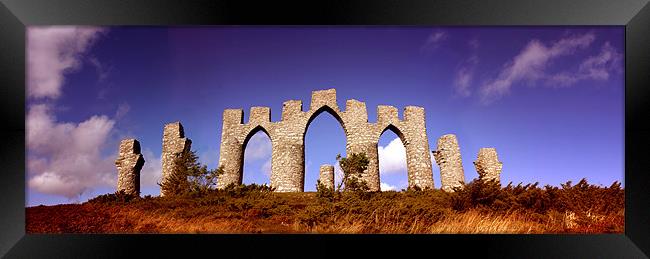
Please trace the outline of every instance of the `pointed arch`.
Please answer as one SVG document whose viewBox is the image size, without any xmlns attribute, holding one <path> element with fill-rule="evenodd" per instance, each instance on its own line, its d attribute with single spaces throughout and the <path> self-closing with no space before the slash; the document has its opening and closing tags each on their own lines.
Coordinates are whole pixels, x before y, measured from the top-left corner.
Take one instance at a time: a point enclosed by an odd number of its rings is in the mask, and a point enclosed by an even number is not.
<svg viewBox="0 0 650 259">
<path fill-rule="evenodd" d="M 240 168 L 239 172 L 241 172 L 241 174 L 239 178 L 239 184 L 243 184 L 244 174 L 245 154 L 248 143 L 252 137 L 261 131 L 261 132 L 265 133 L 271 143 L 271 148 L 273 148 L 273 142 L 271 136 L 267 130 L 266 128 L 265 128 L 261 125 L 257 125 L 246 134 L 244 139 L 242 142 L 242 150 L 240 156 Z"/>
<path fill-rule="evenodd" d="M 382 130 L 377 138 L 378 139 L 387 131 L 389 130 L 396 134 L 400 139 L 401 140 L 403 145 L 406 147 L 408 143 L 405 136 L 400 129 L 391 123 L 392 124 L 389 124 Z"/>
<path fill-rule="evenodd" d="M 312 164 L 306 163 L 310 161 L 305 160 L 303 164 L 302 186 L 304 191 L 305 190 L 315 187 L 315 183 L 319 176 L 320 171 L 319 170 L 321 165 L 326 164 L 333 164 L 332 162 L 335 158 L 337 154 L 345 154 L 346 151 L 348 135 L 346 126 L 343 119 L 337 110 L 327 105 L 323 105 L 310 114 L 306 122 L 303 137 L 303 145 L 304 159 L 308 158 L 307 153 L 315 154 L 313 150 L 309 152 L 308 144 L 306 143 L 308 131 L 313 121 L 317 119 L 322 113 L 329 113 L 337 122 L 328 121 L 327 124 L 320 124 L 323 119 L 331 120 L 330 118 L 321 118 L 321 121 L 317 122 L 318 126 L 323 125 L 333 126 L 334 127 L 339 128 L 336 133 L 332 132 L 332 134 L 327 137 L 332 137 L 331 142 L 328 142 L 326 147 L 321 147 L 322 149 L 318 152 L 326 152 L 332 156 L 328 161 L 319 161 Z M 339 145 L 340 136 L 339 129 L 343 129 L 342 143 Z M 338 149 L 339 146 L 342 150 L 334 152 L 333 149 Z M 307 171 L 308 167 L 312 170 L 308 175 Z"/>
<path fill-rule="evenodd" d="M 243 146 L 245 150 L 245 148 L 248 143 L 248 142 L 257 132 L 261 131 L 265 133 L 269 138 L 271 140 L 272 140 L 271 136 L 267 130 L 261 125 L 257 125 L 257 126 L 250 130 L 246 135 L 242 143 Z"/>
<path fill-rule="evenodd" d="M 387 191 L 381 189 L 383 184 L 390 184 L 391 179 L 393 183 L 397 189 L 395 190 L 399 192 L 399 187 L 404 184 L 408 184 L 410 180 L 408 176 L 408 162 L 406 148 L 407 150 L 407 141 L 405 136 L 402 131 L 398 127 L 391 123 L 382 129 L 377 137 L 377 176 L 379 184 L 379 191 Z M 384 155 L 380 155 L 379 145 L 379 141 L 386 131 L 390 131 L 399 138 L 404 150 L 403 157 L 404 161 L 401 161 L 401 158 L 395 160 L 395 147 L 393 143 L 394 139 L 391 138 L 391 142 L 390 142 L 384 146 Z M 395 172 L 395 166 L 402 166 L 402 162 L 405 170 L 404 175 L 400 174 L 391 174 L 390 171 Z M 382 160 L 387 164 L 383 165 L 389 168 L 379 168 Z M 386 157 L 386 152 L 393 153 L 394 156 Z M 389 179 L 388 181 L 384 180 L 382 182 L 382 178 Z M 407 183 L 403 183 L 405 179 Z"/>
<path fill-rule="evenodd" d="M 339 123 L 343 129 L 347 137 L 347 129 L 343 120 L 337 111 L 327 105 L 324 105 L 317 109 L 316 111 L 311 114 L 307 121 L 303 135 L 306 134 L 307 130 L 314 119 L 324 112 L 326 112 L 332 115 Z"/>
</svg>

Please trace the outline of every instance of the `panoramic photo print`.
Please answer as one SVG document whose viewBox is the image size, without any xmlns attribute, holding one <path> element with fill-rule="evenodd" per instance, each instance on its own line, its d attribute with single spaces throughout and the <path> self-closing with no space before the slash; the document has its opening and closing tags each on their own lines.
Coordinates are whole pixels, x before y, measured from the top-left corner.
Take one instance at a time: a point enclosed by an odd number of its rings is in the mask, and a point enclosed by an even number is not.
<svg viewBox="0 0 650 259">
<path fill-rule="evenodd" d="M 492 234 L 625 233 L 624 178 L 624 26 L 425 27 L 421 26 L 262 26 L 107 26 L 28 26 L 26 33 L 26 233 L 217 233 L 426 234 Z"/>
</svg>

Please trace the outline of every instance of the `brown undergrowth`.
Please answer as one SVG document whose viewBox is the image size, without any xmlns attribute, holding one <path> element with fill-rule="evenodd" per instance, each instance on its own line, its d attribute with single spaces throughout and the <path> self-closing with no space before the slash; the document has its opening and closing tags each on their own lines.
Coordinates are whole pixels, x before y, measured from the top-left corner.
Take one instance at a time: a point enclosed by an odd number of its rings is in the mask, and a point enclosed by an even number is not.
<svg viewBox="0 0 650 259">
<path fill-rule="evenodd" d="M 27 233 L 278 233 L 517 233 L 622 233 L 624 225 L 624 191 L 617 182 L 608 187 L 591 185 L 583 180 L 574 186 L 569 182 L 558 187 L 546 186 L 542 189 L 535 184 L 502 187 L 495 183 L 475 181 L 465 185 L 454 193 L 448 193 L 438 190 L 410 190 L 369 193 L 357 192 L 325 193 L 276 193 L 265 187 L 257 185 L 233 186 L 225 190 L 215 190 L 199 194 L 174 197 L 132 197 L 122 193 L 102 195 L 81 204 L 27 207 Z"/>
</svg>

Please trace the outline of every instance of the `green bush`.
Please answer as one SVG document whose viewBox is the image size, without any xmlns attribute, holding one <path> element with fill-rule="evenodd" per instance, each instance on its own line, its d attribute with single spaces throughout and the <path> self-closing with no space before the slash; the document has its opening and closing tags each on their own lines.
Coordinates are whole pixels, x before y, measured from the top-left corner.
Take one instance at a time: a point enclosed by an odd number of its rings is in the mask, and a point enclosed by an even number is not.
<svg viewBox="0 0 650 259">
<path fill-rule="evenodd" d="M 316 187 L 316 193 L 317 197 L 319 200 L 332 201 L 336 198 L 336 191 L 332 188 L 330 188 L 321 183 L 320 180 L 317 180 Z"/>
<path fill-rule="evenodd" d="M 113 193 L 100 195 L 91 199 L 88 200 L 87 203 L 98 204 L 125 204 L 137 199 L 139 199 L 139 196 L 125 193 L 122 189 L 120 191 Z"/>
<path fill-rule="evenodd" d="M 241 197 L 257 195 L 263 194 L 268 194 L 274 191 L 274 188 L 266 185 L 259 185 L 254 183 L 252 184 L 243 184 L 237 185 L 232 183 L 228 185 L 222 190 L 218 190 L 217 192 L 222 191 L 230 197 Z"/>
<path fill-rule="evenodd" d="M 353 153 L 346 158 L 338 154 L 336 158 L 344 174 L 343 179 L 337 188 L 337 191 L 340 191 L 343 184 L 344 188 L 344 191 L 348 191 L 357 192 L 363 191 L 364 192 L 369 190 L 367 184 L 362 178 L 363 172 L 368 168 L 369 160 L 365 153 Z"/>
<path fill-rule="evenodd" d="M 189 152 L 184 152 L 179 156 L 174 159 L 174 166 L 170 176 L 161 183 L 158 183 L 162 192 L 169 196 L 201 196 L 211 191 L 216 184 L 217 179 L 223 172 L 223 166 L 213 170 L 208 170 L 206 165 L 201 165 L 194 150 Z"/>
<path fill-rule="evenodd" d="M 521 210 L 542 214 L 552 211 L 557 211 L 561 212 L 570 211 L 577 213 L 590 213 L 607 214 L 614 213 L 624 209 L 624 191 L 619 183 L 615 182 L 609 187 L 604 187 L 588 184 L 587 180 L 583 179 L 573 187 L 571 181 L 561 184 L 561 188 L 546 185 L 543 189 L 538 187 L 538 183 L 513 186 L 511 182 L 505 187 L 501 188 L 500 184 L 495 181 L 482 181 L 477 179 L 454 189 L 455 193 L 451 193 L 452 209 L 459 211 L 464 211 L 474 208 L 481 208 L 496 211 Z"/>
</svg>

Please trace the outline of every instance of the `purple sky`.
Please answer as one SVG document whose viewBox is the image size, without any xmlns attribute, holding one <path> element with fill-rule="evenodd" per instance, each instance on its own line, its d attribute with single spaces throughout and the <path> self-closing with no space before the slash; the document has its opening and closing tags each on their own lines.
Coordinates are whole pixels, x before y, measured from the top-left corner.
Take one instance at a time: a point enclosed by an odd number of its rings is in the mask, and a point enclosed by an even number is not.
<svg viewBox="0 0 650 259">
<path fill-rule="evenodd" d="M 243 108 L 246 122 L 250 106 L 271 106 L 273 122 L 279 120 L 283 100 L 302 99 L 304 108 L 308 107 L 312 90 L 336 88 L 339 107 L 345 107 L 345 100 L 354 98 L 366 102 L 370 122 L 376 121 L 376 105 L 396 105 L 401 119 L 404 106 L 413 105 L 425 107 L 430 150 L 435 150 L 437 137 L 451 132 L 458 137 L 467 182 L 478 176 L 472 164 L 480 147 L 495 147 L 503 164 L 502 181 L 558 185 L 569 180 L 576 181 L 586 177 L 591 183 L 607 185 L 624 179 L 624 80 L 623 75 L 624 27 L 229 27 L 30 27 L 28 31 L 27 144 L 27 205 L 67 203 L 114 191 L 117 177 L 114 163 L 120 138 L 134 137 L 140 141 L 146 162 L 142 174 L 142 194 L 158 195 L 162 130 L 165 123 L 180 120 L 202 161 L 212 168 L 217 167 L 221 129 L 221 115 L 225 108 Z M 342 128 L 330 114 L 323 113 L 309 126 L 306 137 L 306 190 L 314 190 L 320 164 L 334 164 L 336 154 L 345 154 L 345 138 Z M 380 139 L 380 176 L 383 190 L 407 187 L 403 145 L 388 130 Z M 243 177 L 245 183 L 269 183 L 270 140 L 259 132 L 247 145 Z M 440 188 L 439 169 L 434 163 L 433 175 L 436 187 Z"/>
</svg>

